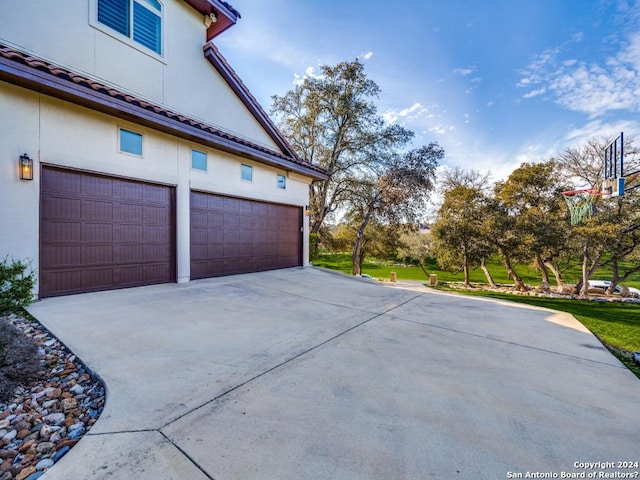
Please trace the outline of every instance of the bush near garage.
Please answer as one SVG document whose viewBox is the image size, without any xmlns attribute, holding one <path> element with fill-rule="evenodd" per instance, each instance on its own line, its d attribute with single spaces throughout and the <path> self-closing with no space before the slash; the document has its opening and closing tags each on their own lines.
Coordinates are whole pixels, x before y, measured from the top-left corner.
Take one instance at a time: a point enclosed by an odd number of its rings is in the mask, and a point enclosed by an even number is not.
<svg viewBox="0 0 640 480">
<path fill-rule="evenodd" d="M 28 384 L 38 379 L 40 374 L 40 361 L 37 345 L 14 327 L 6 322 L 4 315 L 20 315 L 23 308 L 29 305 L 33 299 L 33 288 L 35 284 L 35 276 L 29 262 L 5 258 L 0 264 L 0 317 L 0 371 L 0 402 L 6 402 L 11 398 L 16 387 Z"/>
<path fill-rule="evenodd" d="M 11 259 L 7 256 L 0 264 L 0 315 L 11 313 L 18 314 L 21 310 L 32 302 L 33 298 L 33 290 L 35 283 L 35 276 L 29 262 Z"/>
</svg>

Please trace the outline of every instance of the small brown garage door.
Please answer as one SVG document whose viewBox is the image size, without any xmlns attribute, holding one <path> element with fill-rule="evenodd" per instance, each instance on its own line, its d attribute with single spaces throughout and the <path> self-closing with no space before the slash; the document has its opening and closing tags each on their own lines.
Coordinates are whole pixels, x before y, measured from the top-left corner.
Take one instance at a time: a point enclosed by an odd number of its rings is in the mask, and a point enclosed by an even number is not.
<svg viewBox="0 0 640 480">
<path fill-rule="evenodd" d="M 43 166 L 41 188 L 40 238 L 40 297 L 46 297 L 175 281 L 175 240 L 174 219 L 175 189 L 170 187 Z"/>
<path fill-rule="evenodd" d="M 302 208 L 249 200 L 191 191 L 191 278 L 196 279 L 298 266 L 302 265 Z"/>
</svg>

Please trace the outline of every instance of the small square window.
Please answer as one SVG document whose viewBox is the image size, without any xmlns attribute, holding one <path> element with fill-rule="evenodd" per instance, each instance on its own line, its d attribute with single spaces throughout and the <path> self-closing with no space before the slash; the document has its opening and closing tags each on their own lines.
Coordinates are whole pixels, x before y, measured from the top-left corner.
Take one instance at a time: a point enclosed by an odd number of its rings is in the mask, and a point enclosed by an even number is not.
<svg viewBox="0 0 640 480">
<path fill-rule="evenodd" d="M 192 168 L 204 171 L 207 171 L 207 154 L 203 152 L 192 150 Z"/>
<path fill-rule="evenodd" d="M 242 171 L 241 176 L 242 180 L 248 181 L 251 182 L 252 180 L 252 167 L 247 165 L 242 164 Z"/>
<path fill-rule="evenodd" d="M 277 187 L 281 189 L 286 189 L 286 178 L 284 175 L 278 174 L 277 177 Z"/>
<path fill-rule="evenodd" d="M 132 154 L 142 156 L 142 140 L 143 136 L 141 134 L 123 129 L 120 129 L 120 151 L 123 152 Z"/>
</svg>

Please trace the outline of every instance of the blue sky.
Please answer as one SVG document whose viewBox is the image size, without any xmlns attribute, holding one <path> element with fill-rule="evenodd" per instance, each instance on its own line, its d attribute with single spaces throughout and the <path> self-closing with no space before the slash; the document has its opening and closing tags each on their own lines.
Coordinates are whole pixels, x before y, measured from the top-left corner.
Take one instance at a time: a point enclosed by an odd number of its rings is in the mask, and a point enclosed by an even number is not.
<svg viewBox="0 0 640 480">
<path fill-rule="evenodd" d="M 614 135 L 624 130 L 626 136 L 636 136 L 640 129 L 640 0 L 432 0 L 393 2 L 373 0 L 345 0 L 338 2 L 315 0 L 231 0 L 242 16 L 237 25 L 216 39 L 217 45 L 266 111 L 270 109 L 272 94 L 283 95 L 303 76 L 318 74 L 318 65 L 361 59 L 368 77 L 380 85 L 379 112 L 388 121 L 399 122 L 416 133 L 414 147 L 436 140 L 446 150 L 444 164 L 492 172 L 494 179 L 506 177 L 519 163 L 546 160 L 568 146 L 577 146 L 591 136 Z"/>
</svg>

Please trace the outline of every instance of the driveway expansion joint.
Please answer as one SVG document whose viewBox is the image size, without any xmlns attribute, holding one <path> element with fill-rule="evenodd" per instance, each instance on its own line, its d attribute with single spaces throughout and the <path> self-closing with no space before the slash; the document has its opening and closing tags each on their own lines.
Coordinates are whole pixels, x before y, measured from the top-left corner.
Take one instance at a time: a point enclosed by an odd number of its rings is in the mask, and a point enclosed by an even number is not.
<svg viewBox="0 0 640 480">
<path fill-rule="evenodd" d="M 289 358 L 270 368 L 227 390 L 215 397 L 199 405 L 171 420 L 160 427 L 160 430 L 169 426 L 183 418 L 211 404 L 220 400 L 229 394 L 274 371 L 307 354 L 320 348 L 376 319 L 377 319 L 411 302 L 424 295 L 424 293 L 421 293 L 380 313 L 365 312 L 374 314 L 373 316 L 311 347 Z"/>
<path fill-rule="evenodd" d="M 502 339 L 489 337 L 485 335 L 469 332 L 434 324 L 407 319 L 399 317 L 394 317 L 398 320 L 401 321 L 426 326 L 424 327 L 433 328 L 475 337 L 487 340 L 519 347 L 560 356 L 567 358 L 575 359 L 606 366 L 625 370 L 628 368 L 623 365 L 614 365 L 610 363 L 591 359 L 542 348 Z M 601 346 L 603 350 L 607 349 L 603 346 Z"/>
</svg>

